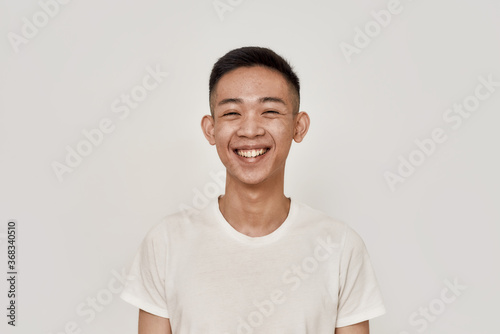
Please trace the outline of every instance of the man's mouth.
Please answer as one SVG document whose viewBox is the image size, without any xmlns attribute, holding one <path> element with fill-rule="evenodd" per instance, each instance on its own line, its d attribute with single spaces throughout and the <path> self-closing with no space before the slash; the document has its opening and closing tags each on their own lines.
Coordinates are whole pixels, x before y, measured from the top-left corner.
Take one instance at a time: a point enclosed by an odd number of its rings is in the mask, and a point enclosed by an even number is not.
<svg viewBox="0 0 500 334">
<path fill-rule="evenodd" d="M 259 149 L 255 149 L 247 150 L 238 149 L 234 150 L 237 155 L 247 158 L 254 158 L 263 155 L 269 151 L 271 149 L 269 148 L 263 148 Z"/>
</svg>

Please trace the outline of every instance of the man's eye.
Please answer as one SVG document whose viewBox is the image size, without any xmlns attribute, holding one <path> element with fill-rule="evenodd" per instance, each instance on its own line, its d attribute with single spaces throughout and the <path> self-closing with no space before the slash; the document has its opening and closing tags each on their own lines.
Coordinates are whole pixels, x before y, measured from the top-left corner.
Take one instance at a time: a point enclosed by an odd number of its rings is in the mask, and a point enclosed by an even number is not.
<svg viewBox="0 0 500 334">
<path fill-rule="evenodd" d="M 279 114 L 279 112 L 272 110 L 267 110 L 269 111 L 265 111 L 265 113 L 272 113 Z"/>
<path fill-rule="evenodd" d="M 236 115 L 239 113 L 233 112 L 229 112 L 224 114 L 223 115 L 223 116 L 232 115 Z"/>
</svg>

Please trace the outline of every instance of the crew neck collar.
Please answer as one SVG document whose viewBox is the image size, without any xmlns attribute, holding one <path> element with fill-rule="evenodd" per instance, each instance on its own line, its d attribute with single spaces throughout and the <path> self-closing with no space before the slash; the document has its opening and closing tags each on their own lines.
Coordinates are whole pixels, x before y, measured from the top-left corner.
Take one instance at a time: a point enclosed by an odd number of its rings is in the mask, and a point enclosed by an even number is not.
<svg viewBox="0 0 500 334">
<path fill-rule="evenodd" d="M 289 211 L 287 216 L 283 222 L 277 229 L 270 233 L 266 235 L 257 237 L 252 237 L 242 233 L 236 230 L 225 218 L 220 210 L 218 199 L 219 197 L 218 195 L 211 203 L 212 209 L 215 214 L 218 224 L 230 235 L 241 242 L 248 244 L 260 245 L 269 243 L 274 241 L 280 238 L 289 228 L 291 224 L 296 213 L 296 205 L 294 199 L 290 197 L 290 206 Z"/>
</svg>

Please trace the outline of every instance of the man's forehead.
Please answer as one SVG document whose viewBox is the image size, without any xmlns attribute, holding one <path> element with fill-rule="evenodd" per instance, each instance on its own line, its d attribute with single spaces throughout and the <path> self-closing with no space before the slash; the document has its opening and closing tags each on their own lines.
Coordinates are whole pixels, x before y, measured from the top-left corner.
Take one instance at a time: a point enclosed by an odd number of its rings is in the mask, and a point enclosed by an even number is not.
<svg viewBox="0 0 500 334">
<path fill-rule="evenodd" d="M 276 71 L 261 67 L 252 67 L 250 68 L 239 68 L 227 73 L 221 77 L 214 90 L 214 96 L 217 100 L 234 99 L 241 98 L 241 95 L 251 95 L 255 99 L 260 99 L 264 102 L 273 102 L 273 97 L 276 97 L 275 103 L 279 99 L 283 100 L 287 98 L 290 86 L 282 74 Z"/>
<path fill-rule="evenodd" d="M 287 106 L 288 104 L 283 98 L 275 96 L 266 96 L 264 97 L 256 97 L 254 101 L 261 104 L 268 103 L 276 103 L 281 104 Z M 227 104 L 242 104 L 246 101 L 242 98 L 225 98 L 217 102 L 217 106 L 219 106 Z M 253 101 L 248 101 L 251 102 Z"/>
<path fill-rule="evenodd" d="M 225 86 L 226 83 L 230 82 L 232 83 L 237 82 L 246 83 L 252 81 L 256 83 L 261 83 L 272 82 L 275 84 L 284 85 L 288 84 L 283 74 L 276 70 L 260 66 L 255 66 L 251 67 L 240 67 L 229 72 L 224 74 L 219 80 L 217 86 Z"/>
</svg>

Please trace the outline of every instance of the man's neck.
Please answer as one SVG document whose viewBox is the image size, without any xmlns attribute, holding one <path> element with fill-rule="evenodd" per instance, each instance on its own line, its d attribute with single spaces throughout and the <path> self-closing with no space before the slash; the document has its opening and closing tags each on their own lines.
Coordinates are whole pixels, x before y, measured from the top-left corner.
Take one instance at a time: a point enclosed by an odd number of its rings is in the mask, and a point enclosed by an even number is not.
<svg viewBox="0 0 500 334">
<path fill-rule="evenodd" d="M 290 207 L 290 199 L 284 195 L 284 182 L 283 178 L 257 185 L 245 185 L 239 182 L 233 180 L 227 174 L 226 183 L 225 194 L 219 198 L 219 209 L 224 217 L 232 227 L 241 233 L 254 237 L 263 236 L 269 234 L 278 228 L 285 220 L 288 215 Z"/>
</svg>

